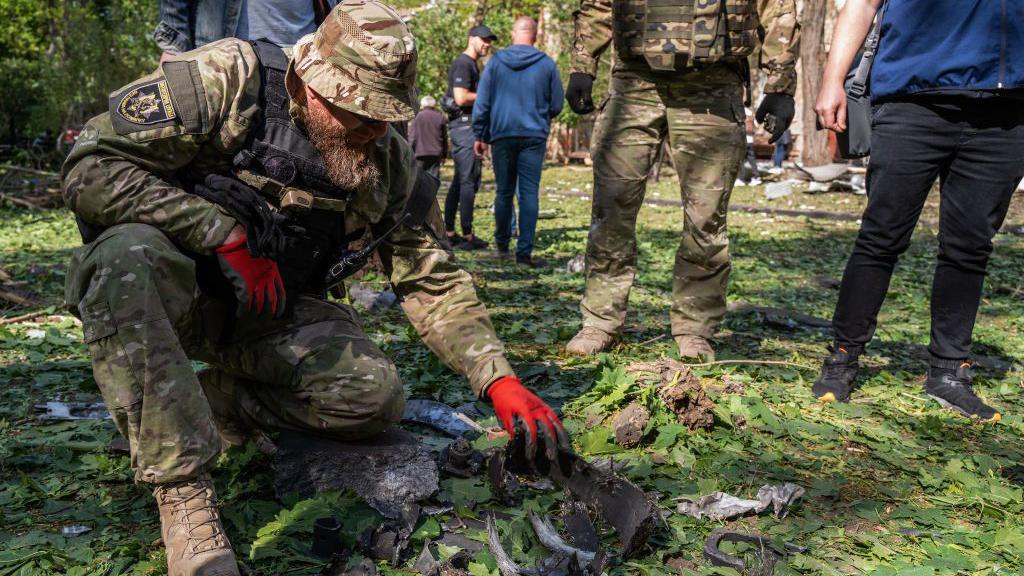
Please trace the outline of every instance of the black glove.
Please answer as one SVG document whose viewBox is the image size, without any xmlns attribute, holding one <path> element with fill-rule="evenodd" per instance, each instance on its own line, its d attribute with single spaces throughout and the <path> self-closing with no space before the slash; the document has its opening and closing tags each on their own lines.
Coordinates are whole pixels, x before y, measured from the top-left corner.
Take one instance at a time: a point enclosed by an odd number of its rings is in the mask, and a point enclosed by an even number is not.
<svg viewBox="0 0 1024 576">
<path fill-rule="evenodd" d="M 768 143 L 775 143 L 789 127 L 795 115 L 795 104 L 793 96 L 780 93 L 771 93 L 764 96 L 756 112 L 755 119 L 772 135 Z"/>
<path fill-rule="evenodd" d="M 305 233 L 303 228 L 289 221 L 285 215 L 272 209 L 267 202 L 257 190 L 234 178 L 210 173 L 203 183 L 195 186 L 192 192 L 221 206 L 245 227 L 247 234 L 247 247 L 254 256 L 279 260 L 281 255 L 287 250 L 291 241 Z"/>
<path fill-rule="evenodd" d="M 571 72 L 566 92 L 566 98 L 571 109 L 576 113 L 582 115 L 588 114 L 595 109 L 592 96 L 594 77 L 586 73 Z"/>
</svg>

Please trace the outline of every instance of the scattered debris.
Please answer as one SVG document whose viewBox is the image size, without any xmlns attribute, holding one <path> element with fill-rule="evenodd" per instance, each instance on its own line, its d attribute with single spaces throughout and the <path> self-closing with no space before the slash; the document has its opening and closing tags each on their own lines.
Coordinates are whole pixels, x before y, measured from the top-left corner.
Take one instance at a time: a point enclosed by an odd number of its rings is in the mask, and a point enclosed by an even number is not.
<svg viewBox="0 0 1024 576">
<path fill-rule="evenodd" d="M 472 558 L 466 550 L 461 550 L 450 557 L 443 563 L 436 559 L 430 549 L 429 543 L 426 543 L 420 555 L 412 568 L 424 576 L 456 576 L 469 575 L 468 568 Z"/>
<path fill-rule="evenodd" d="M 508 462 L 505 452 L 501 450 L 494 450 L 488 458 L 487 471 L 491 492 L 495 500 L 507 506 L 516 506 L 521 502 L 521 498 L 517 493 L 520 485 L 516 476 L 506 469 Z"/>
<path fill-rule="evenodd" d="M 682 496 L 677 508 L 679 513 L 699 519 L 722 520 L 744 515 L 751 512 L 760 514 L 771 506 L 776 517 L 783 518 L 787 515 L 791 505 L 805 494 L 805 489 L 793 483 L 786 483 L 782 485 L 764 485 L 758 491 L 757 500 L 744 499 L 718 491 L 695 500 Z"/>
<path fill-rule="evenodd" d="M 635 402 L 630 404 L 618 413 L 612 423 L 616 443 L 624 447 L 634 447 L 638 445 L 643 437 L 650 419 L 649 411 L 641 404 Z"/>
<path fill-rule="evenodd" d="M 601 576 L 606 556 L 599 552 L 590 552 L 574 548 L 565 543 L 547 517 L 539 517 L 531 512 L 530 519 L 535 532 L 543 545 L 554 553 L 550 556 L 539 562 L 536 568 L 528 569 L 523 568 L 513 561 L 501 544 L 493 516 L 487 516 L 488 547 L 496 561 L 500 574 L 506 576 Z"/>
<path fill-rule="evenodd" d="M 783 181 L 770 183 L 765 186 L 764 193 L 767 200 L 772 200 L 791 195 L 793 191 L 793 185 L 798 182 L 794 180 L 785 180 Z"/>
<path fill-rule="evenodd" d="M 393 566 L 399 566 L 408 548 L 412 529 L 412 524 L 402 526 L 394 521 L 386 521 L 380 525 L 368 528 L 362 533 L 357 542 L 358 549 L 366 556 L 375 560 L 388 562 Z"/>
<path fill-rule="evenodd" d="M 340 490 L 352 490 L 386 518 L 403 520 L 407 524 L 414 525 L 419 515 L 419 506 L 415 503 L 429 497 L 437 492 L 439 479 L 437 464 L 430 450 L 419 442 L 413 434 L 397 428 L 391 428 L 372 438 L 351 442 L 345 442 L 288 431 L 282 432 L 279 437 L 276 464 L 275 491 L 279 498 L 294 492 L 306 498 L 323 491 Z"/>
<path fill-rule="evenodd" d="M 406 402 L 402 420 L 425 425 L 445 433 L 453 437 L 466 437 L 472 439 L 479 437 L 485 430 L 470 417 L 465 414 L 461 407 L 456 409 L 437 401 L 422 399 L 413 399 Z"/>
<path fill-rule="evenodd" d="M 441 453 L 441 471 L 455 477 L 464 478 L 469 478 L 478 474 L 483 466 L 484 457 L 483 453 L 473 448 L 472 444 L 463 437 L 459 437 L 448 445 Z"/>
<path fill-rule="evenodd" d="M 578 548 L 590 552 L 597 552 L 600 540 L 587 507 L 582 503 L 573 499 L 570 494 L 566 492 L 562 505 L 562 518 L 566 531 L 570 536 L 574 545 Z"/>
<path fill-rule="evenodd" d="M 798 171 L 812 181 L 817 182 L 832 182 L 842 177 L 850 172 L 850 165 L 846 163 L 835 163 L 818 166 L 808 167 L 795 163 L 794 166 Z"/>
<path fill-rule="evenodd" d="M 585 268 L 585 254 L 578 254 L 568 261 L 566 266 L 566 270 L 571 273 L 576 274 L 584 272 Z"/>
<path fill-rule="evenodd" d="M 398 300 L 396 296 L 392 290 L 377 291 L 362 283 L 355 283 L 348 287 L 348 296 L 352 304 L 356 307 L 368 312 L 374 312 L 388 309 L 394 306 Z"/>
<path fill-rule="evenodd" d="M 729 567 L 742 572 L 747 568 L 743 560 L 730 555 L 720 550 L 719 546 L 722 541 L 743 542 L 759 545 L 758 555 L 761 559 L 760 566 L 753 570 L 752 574 L 770 576 L 774 571 L 774 564 L 785 555 L 793 553 L 805 553 L 807 549 L 788 542 L 784 543 L 784 550 L 775 550 L 771 537 L 755 534 L 747 534 L 728 531 L 724 529 L 714 529 L 705 542 L 704 549 L 704 555 L 713 565 Z"/>
<path fill-rule="evenodd" d="M 738 380 L 729 374 L 724 374 L 722 377 L 722 383 L 724 387 L 723 392 L 726 394 L 743 394 L 746 390 L 746 383 L 740 380 Z"/>
<path fill-rule="evenodd" d="M 68 526 L 63 526 L 60 532 L 62 536 L 69 537 L 75 537 L 80 536 L 89 532 L 93 529 L 87 526 L 81 525 L 70 525 Z"/>
<path fill-rule="evenodd" d="M 95 403 L 50 401 L 42 404 L 37 404 L 33 407 L 37 414 L 37 419 L 43 421 L 62 421 L 111 419 L 111 415 L 107 410 L 104 403 L 100 402 Z"/>
<path fill-rule="evenodd" d="M 759 316 L 764 324 L 768 326 L 790 330 L 800 328 L 831 329 L 831 320 L 812 316 L 793 311 L 777 308 L 757 306 L 741 303 L 730 303 L 728 307 L 730 312 L 752 312 Z"/>
<path fill-rule="evenodd" d="M 929 536 L 937 539 L 944 540 L 944 536 L 936 531 L 923 530 L 917 529 L 904 528 L 899 530 L 900 534 L 913 537 L 922 536 Z"/>
<path fill-rule="evenodd" d="M 692 431 L 701 429 L 710 430 L 714 424 L 714 404 L 707 395 L 698 377 L 694 376 L 688 369 L 678 373 L 678 381 L 672 384 L 661 387 L 659 394 L 670 410 L 676 414 L 678 421 Z"/>
<path fill-rule="evenodd" d="M 311 548 L 311 552 L 313 556 L 323 559 L 330 559 L 341 552 L 340 532 L 342 527 L 342 523 L 332 516 L 315 519 L 313 527 L 313 539 Z"/>
</svg>

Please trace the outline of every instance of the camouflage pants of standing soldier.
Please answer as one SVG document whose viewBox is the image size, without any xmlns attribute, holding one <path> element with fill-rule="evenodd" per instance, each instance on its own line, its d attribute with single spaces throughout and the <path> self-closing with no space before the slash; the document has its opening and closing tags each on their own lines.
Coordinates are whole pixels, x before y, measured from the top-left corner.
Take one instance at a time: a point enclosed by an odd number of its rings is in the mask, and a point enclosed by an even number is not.
<svg viewBox="0 0 1024 576">
<path fill-rule="evenodd" d="M 218 428 L 233 422 L 262 429 L 288 429 L 321 433 L 345 439 L 370 436 L 399 419 L 404 407 L 403 391 L 396 368 L 366 336 L 352 308 L 310 297 L 296 297 L 291 314 L 281 319 L 239 318 L 231 331 L 224 328 L 235 306 L 204 295 L 197 286 L 195 261 L 181 252 L 162 232 L 146 224 L 122 224 L 106 230 L 97 240 L 78 249 L 72 258 L 66 288 L 67 304 L 82 318 L 84 338 L 92 359 L 95 378 L 118 427 L 130 442 L 132 463 L 137 481 L 162 483 L 193 479 L 211 468 L 222 446 Z M 212 367 L 197 377 L 190 360 L 201 360 Z"/>
<path fill-rule="evenodd" d="M 691 334 L 710 337 L 726 312 L 726 294 L 730 269 L 726 220 L 729 196 L 745 149 L 744 114 L 741 79 L 732 67 L 718 65 L 676 76 L 669 81 L 652 82 L 650 77 L 619 69 L 613 73 L 609 96 L 603 105 L 593 135 L 594 194 L 586 257 L 586 290 L 581 306 L 584 327 L 594 327 L 613 334 L 619 331 L 625 320 L 629 293 L 635 277 L 637 261 L 636 219 L 644 198 L 647 179 L 665 137 L 680 181 L 683 210 L 682 235 L 675 259 L 671 327 L 673 335 Z"/>
</svg>

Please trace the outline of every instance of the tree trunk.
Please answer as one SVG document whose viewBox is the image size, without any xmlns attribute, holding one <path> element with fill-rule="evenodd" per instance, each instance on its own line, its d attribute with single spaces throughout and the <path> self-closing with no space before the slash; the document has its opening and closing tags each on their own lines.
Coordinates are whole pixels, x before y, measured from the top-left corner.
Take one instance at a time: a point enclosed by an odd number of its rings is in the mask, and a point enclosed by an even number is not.
<svg viewBox="0 0 1024 576">
<path fill-rule="evenodd" d="M 804 122 L 803 131 L 802 162 L 808 166 L 818 166 L 832 162 L 832 156 L 829 146 L 827 132 L 816 130 L 814 106 L 820 86 L 826 58 L 824 42 L 827 5 L 831 0 L 805 0 L 801 22 L 800 71 L 802 83 L 802 117 Z"/>
</svg>

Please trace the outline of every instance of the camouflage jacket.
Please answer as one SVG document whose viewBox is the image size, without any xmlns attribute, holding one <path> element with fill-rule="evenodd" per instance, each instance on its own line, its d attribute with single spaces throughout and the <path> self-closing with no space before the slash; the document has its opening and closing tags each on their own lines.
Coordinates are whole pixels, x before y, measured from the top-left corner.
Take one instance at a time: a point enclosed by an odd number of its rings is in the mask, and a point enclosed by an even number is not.
<svg viewBox="0 0 1024 576">
<path fill-rule="evenodd" d="M 761 45 L 760 68 L 768 74 L 764 92 L 794 94 L 796 87 L 796 71 L 795 64 L 799 54 L 799 25 L 795 0 L 747 0 L 756 11 L 755 17 L 757 26 L 763 29 Z M 599 61 L 602 54 L 613 41 L 613 35 L 620 32 L 613 21 L 613 0 L 581 0 L 579 8 L 574 14 L 575 31 L 571 60 L 571 71 L 584 73 L 596 76 Z M 627 69 L 642 73 L 648 70 L 644 62 L 630 61 L 617 57 L 614 66 L 615 70 Z M 693 0 L 680 0 L 679 4 L 689 3 Z"/>
<path fill-rule="evenodd" d="M 63 192 L 66 205 L 87 223 L 104 227 L 127 222 L 156 226 L 182 247 L 199 254 L 210 254 L 223 243 L 236 222 L 223 208 L 180 188 L 177 175 L 186 170 L 199 177 L 212 173 L 230 174 L 234 154 L 245 146 L 249 130 L 256 127 L 261 79 L 257 56 L 248 42 L 227 38 L 182 55 L 112 95 L 108 112 L 90 119 L 63 167 Z M 483 304 L 477 298 L 470 274 L 458 267 L 441 239 L 440 211 L 435 204 L 423 228 L 400 227 L 377 250 L 405 313 L 426 343 L 449 367 L 467 376 L 478 396 L 496 379 L 513 373 Z M 377 143 L 376 153 L 382 175 L 380 187 L 352 197 L 345 211 L 345 226 L 350 232 L 368 226 L 387 227 L 397 221 L 415 182 L 414 161 L 410 145 L 391 127 Z M 177 88 L 182 72 L 196 79 L 191 90 Z"/>
</svg>

